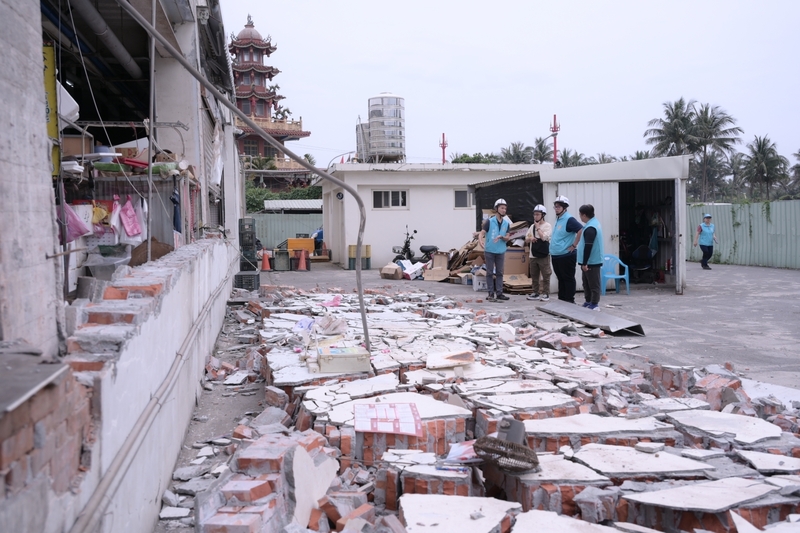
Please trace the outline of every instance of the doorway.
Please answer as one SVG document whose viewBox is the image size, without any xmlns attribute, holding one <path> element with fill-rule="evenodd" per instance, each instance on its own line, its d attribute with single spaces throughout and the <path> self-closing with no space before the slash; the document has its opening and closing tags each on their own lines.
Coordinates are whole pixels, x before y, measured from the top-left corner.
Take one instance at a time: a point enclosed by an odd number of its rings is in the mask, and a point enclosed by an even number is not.
<svg viewBox="0 0 800 533">
<path fill-rule="evenodd" d="M 628 265 L 631 283 L 665 283 L 674 285 L 676 217 L 674 196 L 675 190 L 675 180 L 655 180 L 657 181 L 619 182 L 619 255 L 621 260 Z"/>
</svg>

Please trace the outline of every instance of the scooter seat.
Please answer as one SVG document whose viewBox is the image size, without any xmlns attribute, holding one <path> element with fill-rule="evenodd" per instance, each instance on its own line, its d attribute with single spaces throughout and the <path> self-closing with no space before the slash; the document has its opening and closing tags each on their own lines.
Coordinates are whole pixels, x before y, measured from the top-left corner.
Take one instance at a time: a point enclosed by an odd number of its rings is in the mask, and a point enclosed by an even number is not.
<svg viewBox="0 0 800 533">
<path fill-rule="evenodd" d="M 427 245 L 422 245 L 424 246 L 420 246 L 420 252 L 424 254 L 428 254 L 437 252 L 438 251 L 438 247 L 437 246 Z"/>
</svg>

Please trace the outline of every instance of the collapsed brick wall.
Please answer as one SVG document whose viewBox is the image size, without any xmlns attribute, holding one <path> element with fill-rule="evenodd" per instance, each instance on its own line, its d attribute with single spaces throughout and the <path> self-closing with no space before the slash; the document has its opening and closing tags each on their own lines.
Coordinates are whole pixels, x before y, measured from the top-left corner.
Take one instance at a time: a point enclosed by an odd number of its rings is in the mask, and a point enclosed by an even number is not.
<svg viewBox="0 0 800 533">
<path fill-rule="evenodd" d="M 5 414 L 0 420 L 0 473 L 3 477 L 4 485 L 0 500 L 22 492 L 35 477 L 42 475 L 50 477 L 52 490 L 57 494 L 62 494 L 71 488 L 85 471 L 90 468 L 90 451 L 95 439 L 95 428 L 91 411 L 92 389 L 77 382 L 70 370 L 53 383 L 49 384 L 11 412 Z"/>
</svg>

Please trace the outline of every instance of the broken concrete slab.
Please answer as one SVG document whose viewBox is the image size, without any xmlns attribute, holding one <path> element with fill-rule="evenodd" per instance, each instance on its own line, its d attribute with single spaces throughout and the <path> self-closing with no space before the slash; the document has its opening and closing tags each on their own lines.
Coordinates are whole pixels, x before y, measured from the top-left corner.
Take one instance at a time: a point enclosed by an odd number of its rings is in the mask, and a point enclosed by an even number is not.
<svg viewBox="0 0 800 533">
<path fill-rule="evenodd" d="M 337 475 L 339 468 L 339 463 L 335 460 L 320 453 L 314 458 L 301 446 L 297 446 L 286 456 L 285 473 L 289 489 L 288 493 L 289 511 L 293 516 L 295 524 L 308 524 L 312 509 L 317 506 L 317 501 L 325 495 L 333 480 Z"/>
<path fill-rule="evenodd" d="M 644 453 L 627 446 L 614 446 L 590 443 L 583 446 L 572 456 L 575 460 L 609 477 L 630 479 L 635 478 L 674 477 L 672 478 L 703 476 L 706 470 L 711 470 L 715 468 L 709 464 L 667 453 Z"/>
<path fill-rule="evenodd" d="M 459 367 L 463 372 L 462 377 L 466 380 L 478 380 L 502 378 L 506 378 L 516 376 L 516 372 L 511 368 L 504 366 L 491 366 L 478 363 L 474 363 Z M 450 369 L 428 370 L 424 369 L 405 372 L 406 382 L 410 384 L 417 384 L 421 385 L 426 383 L 441 382 L 448 380 L 452 380 L 457 377 L 454 369 Z"/>
<path fill-rule="evenodd" d="M 511 527 L 512 517 L 520 511 L 521 507 L 519 503 L 503 501 L 491 498 L 425 494 L 404 494 L 400 499 L 400 515 L 409 533 L 441 533 L 446 530 L 476 533 L 494 533 L 498 531 L 509 531 Z"/>
<path fill-rule="evenodd" d="M 758 500 L 768 494 L 779 491 L 777 487 L 769 484 L 746 478 L 733 477 L 709 482 L 701 482 L 668 489 L 623 495 L 623 499 L 643 504 L 687 511 L 695 511 L 707 513 L 719 513 L 740 505 Z"/>
<path fill-rule="evenodd" d="M 647 406 L 652 408 L 658 412 L 664 413 L 683 410 L 699 409 L 704 410 L 710 409 L 710 403 L 694 398 L 673 398 L 661 398 L 641 401 L 641 405 Z"/>
<path fill-rule="evenodd" d="M 714 437 L 732 436 L 735 442 L 742 444 L 752 444 L 779 438 L 782 432 L 781 428 L 768 422 L 754 417 L 710 411 L 689 410 L 672 412 L 667 414 L 667 419 L 675 424 L 677 429 L 683 427 L 692 428 L 703 432 Z"/>
<path fill-rule="evenodd" d="M 488 408 L 495 409 L 505 412 L 546 410 L 561 407 L 577 407 L 578 403 L 573 397 L 566 394 L 554 392 L 537 392 L 535 393 L 499 394 L 490 396 L 476 395 L 470 397 L 470 400 L 477 405 Z"/>
<path fill-rule="evenodd" d="M 640 324 L 624 319 L 615 316 L 605 310 L 599 313 L 565 302 L 551 300 L 550 302 L 543 306 L 538 306 L 539 310 L 596 328 L 600 328 L 605 331 L 611 333 L 626 333 L 644 336 L 645 334 L 643 328 Z"/>
<path fill-rule="evenodd" d="M 527 533 L 531 532 L 542 533 L 617 533 L 614 528 L 598 524 L 589 523 L 578 519 L 560 515 L 555 512 L 540 510 L 530 510 L 517 516 L 516 521 L 511 531 L 515 533 Z"/>
<path fill-rule="evenodd" d="M 780 473 L 787 474 L 800 472 L 800 458 L 795 458 L 777 454 L 743 450 L 736 450 L 737 455 L 742 458 L 762 474 L 771 474 Z"/>
<path fill-rule="evenodd" d="M 487 380 L 469 381 L 457 384 L 454 387 L 456 392 L 466 397 L 478 395 L 491 396 L 505 394 L 512 394 L 536 392 L 560 392 L 561 389 L 550 381 L 538 379 L 512 380 L 507 381 L 501 380 L 485 379 Z"/>
<path fill-rule="evenodd" d="M 433 370 L 445 368 L 452 368 L 458 366 L 464 366 L 475 362 L 475 356 L 473 350 L 457 350 L 459 351 L 437 352 L 428 354 L 426 361 L 426 368 Z"/>
<path fill-rule="evenodd" d="M 642 435 L 657 440 L 674 437 L 674 427 L 670 424 L 658 420 L 652 417 L 629 419 L 617 417 L 604 417 L 592 414 L 579 414 L 577 415 L 537 420 L 524 420 L 527 435 L 539 438 L 565 436 L 569 437 L 574 436 L 582 437 L 612 435 L 621 437 Z"/>
<path fill-rule="evenodd" d="M 163 507 L 159 514 L 159 519 L 164 520 L 176 520 L 187 517 L 192 513 L 191 509 L 178 507 Z"/>
<path fill-rule="evenodd" d="M 701 461 L 705 461 L 713 459 L 725 457 L 726 455 L 723 450 L 715 449 L 708 450 L 700 449 L 690 448 L 681 450 L 681 455 L 688 458 Z"/>
<path fill-rule="evenodd" d="M 589 484 L 603 486 L 612 484 L 611 480 L 602 474 L 582 464 L 566 459 L 564 455 L 548 454 L 538 454 L 540 472 L 509 475 L 524 483 L 551 483 L 580 485 Z"/>
<path fill-rule="evenodd" d="M 416 393 L 408 392 L 406 393 L 396 393 L 383 395 L 372 398 L 364 398 L 350 401 L 333 407 L 329 413 L 329 421 L 335 425 L 353 425 L 354 417 L 353 405 L 375 403 L 398 404 L 411 403 L 415 404 L 419 415 L 422 420 L 455 416 L 470 417 L 472 411 L 439 401 L 430 396 L 423 395 Z"/>
</svg>

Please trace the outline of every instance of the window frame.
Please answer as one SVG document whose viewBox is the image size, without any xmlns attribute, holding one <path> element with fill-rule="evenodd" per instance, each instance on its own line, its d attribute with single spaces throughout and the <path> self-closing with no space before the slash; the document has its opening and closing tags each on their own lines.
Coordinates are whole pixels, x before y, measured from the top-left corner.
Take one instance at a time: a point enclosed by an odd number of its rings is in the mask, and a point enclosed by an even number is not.
<svg viewBox="0 0 800 533">
<path fill-rule="evenodd" d="M 410 191 L 407 189 L 374 189 L 372 192 L 372 210 L 409 210 L 410 198 Z M 381 206 L 376 206 L 376 194 L 381 194 Z M 398 201 L 397 205 L 392 205 L 394 202 L 393 193 L 397 193 L 398 197 Z M 388 198 L 388 205 L 384 204 Z"/>
<path fill-rule="evenodd" d="M 470 193 L 470 191 L 466 189 L 454 189 L 454 209 L 464 210 L 471 209 L 475 208 L 474 199 L 474 193 Z M 458 199 L 457 197 L 458 193 L 466 193 L 466 205 L 462 206 L 458 205 Z"/>
</svg>

